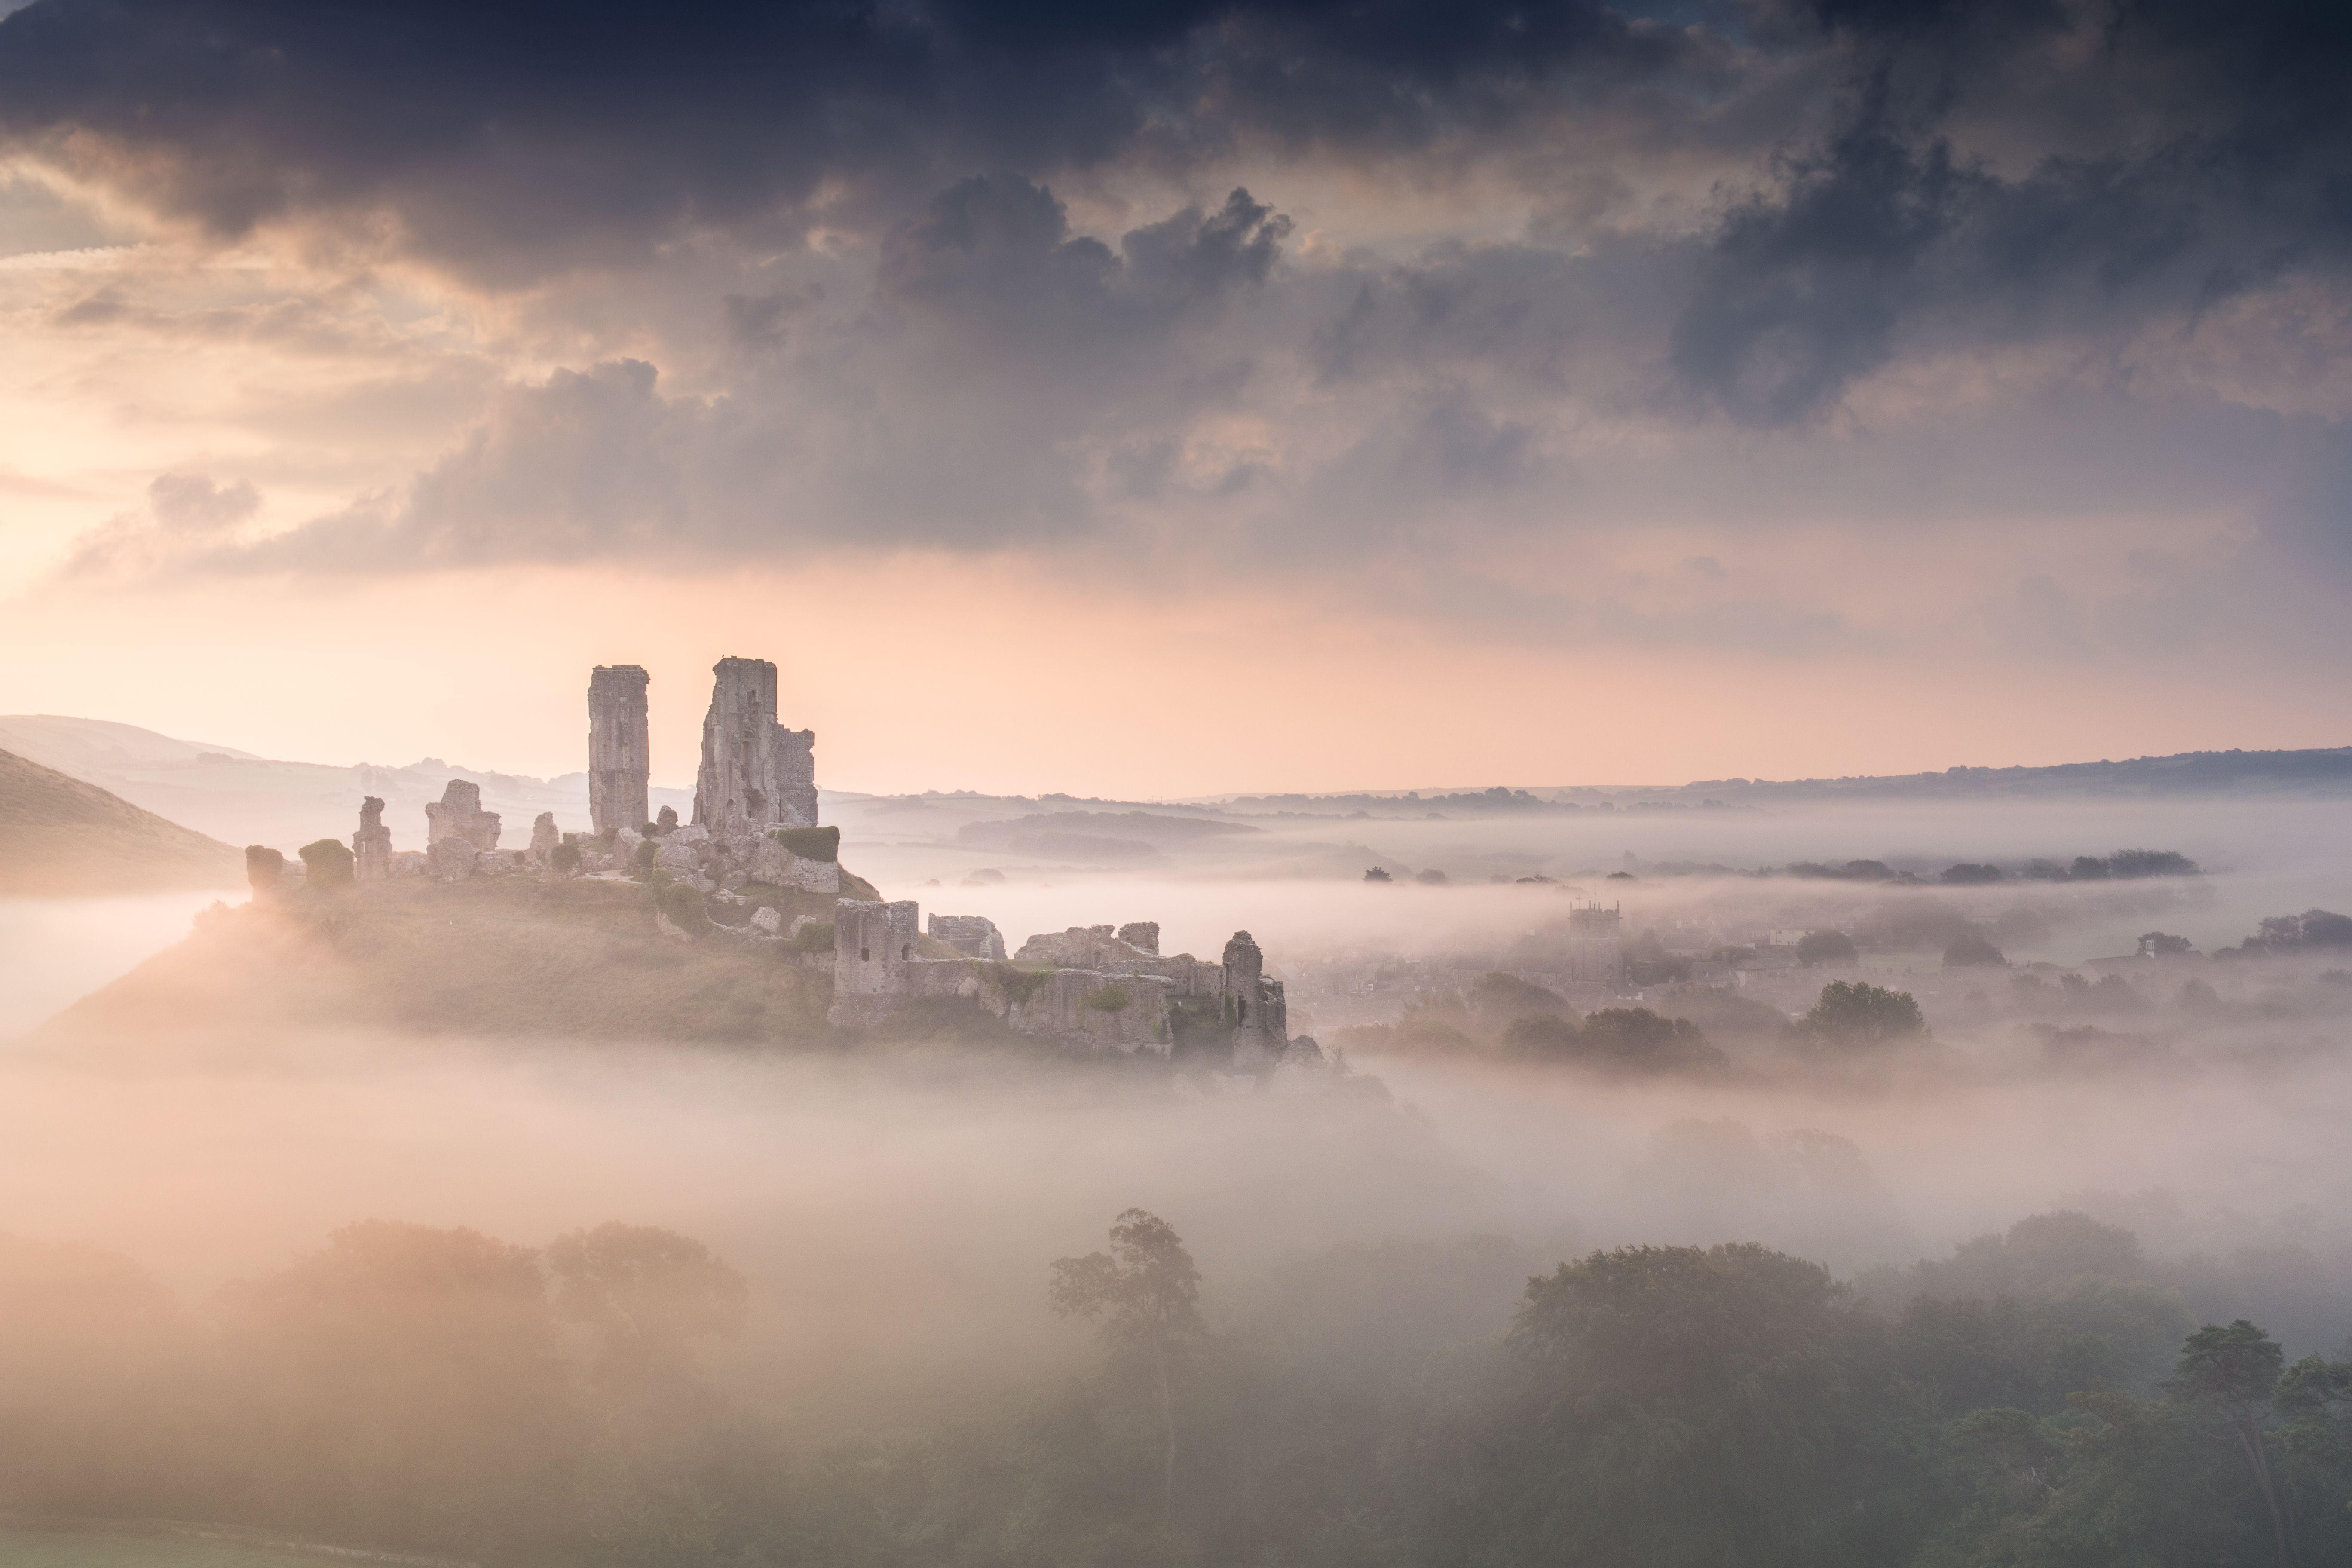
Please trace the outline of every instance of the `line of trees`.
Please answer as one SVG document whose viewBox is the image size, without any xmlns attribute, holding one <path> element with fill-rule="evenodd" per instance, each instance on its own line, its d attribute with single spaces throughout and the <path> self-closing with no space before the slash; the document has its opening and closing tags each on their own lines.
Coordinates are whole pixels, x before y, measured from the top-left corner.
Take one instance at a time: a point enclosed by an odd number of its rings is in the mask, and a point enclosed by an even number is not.
<svg viewBox="0 0 2352 1568">
<path fill-rule="evenodd" d="M 1098 1326 L 1102 1352 L 1090 1367 L 1006 1406 L 912 1430 L 793 1443 L 703 1373 L 698 1352 L 740 1329 L 748 1292 L 740 1275 L 688 1237 L 609 1225 L 531 1250 L 467 1231 L 368 1222 L 189 1319 L 133 1267 L 94 1250 L 0 1240 L 0 1506 L 13 1512 L 205 1519 L 497 1564 L 824 1568 L 1594 1564 L 1908 1565 L 1912 1568 L 2298 1568 L 2352 1558 L 2352 1361 L 2286 1356 L 2250 1321 L 2197 1326 L 2126 1233 L 2073 1215 L 2042 1216 L 1935 1263 L 1847 1286 L 1819 1265 L 1753 1244 L 1600 1250 L 1535 1275 L 1518 1250 L 1495 1239 L 1346 1247 L 1287 1261 L 1208 1320 L 1201 1269 L 1173 1224 L 1137 1208 L 1113 1221 L 1107 1247 L 1052 1263 L 1040 1305 Z"/>
</svg>

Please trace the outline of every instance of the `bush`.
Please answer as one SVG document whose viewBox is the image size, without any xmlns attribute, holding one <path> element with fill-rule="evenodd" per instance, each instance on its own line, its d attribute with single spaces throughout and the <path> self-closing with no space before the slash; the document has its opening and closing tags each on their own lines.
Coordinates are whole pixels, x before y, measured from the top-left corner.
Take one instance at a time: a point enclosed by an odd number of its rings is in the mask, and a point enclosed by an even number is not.
<svg viewBox="0 0 2352 1568">
<path fill-rule="evenodd" d="M 327 838 L 302 847 L 298 852 L 305 866 L 308 885 L 320 890 L 351 885 L 353 881 L 354 857 L 351 849 L 336 839 Z"/>
<path fill-rule="evenodd" d="M 2200 868 L 2195 861 L 2175 851 L 2158 851 L 2147 849 L 2119 849 L 2106 860 L 2109 876 L 2119 879 L 2200 875 Z"/>
<path fill-rule="evenodd" d="M 1858 953 L 1853 940 L 1843 932 L 1834 931 L 1808 931 L 1797 944 L 1796 952 L 1801 964 L 1810 967 L 1829 963 L 1850 963 L 1856 961 Z"/>
<path fill-rule="evenodd" d="M 568 876 L 577 872 L 581 858 L 581 847 L 575 843 L 566 842 L 558 845 L 551 853 L 551 864 L 559 874 Z"/>
<path fill-rule="evenodd" d="M 1940 874 L 1939 879 L 1946 884 L 1967 885 L 1991 883 L 2000 880 L 2002 874 L 1998 867 L 1990 864 L 1975 863 L 1958 863 L 1948 868 Z"/>
<path fill-rule="evenodd" d="M 640 843 L 633 856 L 631 868 L 632 874 L 642 879 L 651 875 L 656 869 L 658 847 L 650 837 Z"/>
<path fill-rule="evenodd" d="M 1826 1043 L 1850 1048 L 1888 1045 L 1927 1037 L 1927 1028 L 1917 1003 L 1911 994 L 1860 983 L 1834 982 L 1824 987 L 1815 1005 L 1801 1020 L 1805 1034 Z"/>
<path fill-rule="evenodd" d="M 1107 984 L 1092 991 L 1084 998 L 1084 1004 L 1088 1009 L 1112 1014 L 1122 1012 L 1131 1004 L 1132 998 L 1125 988 L 1113 984 Z"/>
<path fill-rule="evenodd" d="M 692 885 L 682 882 L 667 882 L 656 890 L 656 906 L 672 923 L 689 935 L 699 935 L 713 929 L 704 895 Z"/>
<path fill-rule="evenodd" d="M 837 863 L 841 833 L 838 826 L 813 826 L 774 829 L 770 836 L 789 853 L 799 858 Z"/>
<path fill-rule="evenodd" d="M 1376 866 L 1366 870 L 1362 879 L 1365 882 L 1387 883 L 1392 881 L 1392 876 L 1383 868 Z"/>
<path fill-rule="evenodd" d="M 791 939 L 796 950 L 804 952 L 817 952 L 832 951 L 835 942 L 835 928 L 833 921 L 811 921 L 801 926 Z"/>
</svg>

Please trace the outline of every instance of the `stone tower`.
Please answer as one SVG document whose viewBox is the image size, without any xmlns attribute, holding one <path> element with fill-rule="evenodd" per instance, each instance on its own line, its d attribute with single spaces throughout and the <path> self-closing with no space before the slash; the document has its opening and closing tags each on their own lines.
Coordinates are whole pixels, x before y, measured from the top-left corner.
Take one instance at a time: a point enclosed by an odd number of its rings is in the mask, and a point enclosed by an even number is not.
<svg viewBox="0 0 2352 1568">
<path fill-rule="evenodd" d="M 352 839 L 355 880 L 376 881 L 388 879 L 391 874 L 391 831 L 381 821 L 385 804 L 381 797 L 367 796 L 362 801 L 360 826 Z"/>
<path fill-rule="evenodd" d="M 696 793 L 694 822 L 719 832 L 743 828 L 817 826 L 817 797 L 814 773 L 814 731 L 785 729 L 777 722 L 777 669 L 772 662 L 730 657 L 715 664 L 713 694 L 704 726 L 702 755 Z"/>
<path fill-rule="evenodd" d="M 1233 1025 L 1233 1061 L 1236 1069 L 1255 1069 L 1278 1061 L 1286 1044 L 1286 1002 L 1283 982 L 1265 978 L 1262 952 L 1247 931 L 1240 931 L 1228 941 L 1223 954 L 1223 979 L 1227 1021 Z"/>
<path fill-rule="evenodd" d="M 640 666 L 594 667 L 589 689 L 589 796 L 593 827 L 599 834 L 624 827 L 638 830 L 649 820 L 648 673 Z"/>
</svg>

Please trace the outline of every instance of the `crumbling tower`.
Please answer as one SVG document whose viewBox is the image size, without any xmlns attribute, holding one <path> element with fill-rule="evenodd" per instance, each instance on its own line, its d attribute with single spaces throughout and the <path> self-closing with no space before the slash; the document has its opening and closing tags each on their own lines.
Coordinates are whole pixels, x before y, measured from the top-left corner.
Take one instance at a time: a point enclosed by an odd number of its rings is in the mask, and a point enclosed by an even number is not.
<svg viewBox="0 0 2352 1568">
<path fill-rule="evenodd" d="M 382 817 L 385 804 L 381 797 L 366 796 L 362 805 L 360 826 L 352 839 L 355 880 L 376 881 L 388 879 L 391 874 L 392 856 L 390 829 L 383 824 Z"/>
<path fill-rule="evenodd" d="M 1223 982 L 1227 1020 L 1233 1026 L 1233 1062 L 1237 1069 L 1252 1070 L 1279 1060 L 1287 1043 L 1286 1004 L 1284 983 L 1264 977 L 1263 953 L 1248 931 L 1241 930 L 1229 940 L 1223 953 Z"/>
<path fill-rule="evenodd" d="M 593 827 L 599 834 L 624 827 L 639 829 L 649 820 L 648 673 L 640 666 L 594 667 L 589 689 L 589 796 Z"/>
<path fill-rule="evenodd" d="M 715 664 L 712 699 L 705 722 L 693 821 L 718 832 L 772 826 L 813 826 L 817 825 L 817 798 L 814 773 L 814 731 L 787 730 L 777 722 L 777 669 L 772 662 L 729 657 Z"/>
</svg>

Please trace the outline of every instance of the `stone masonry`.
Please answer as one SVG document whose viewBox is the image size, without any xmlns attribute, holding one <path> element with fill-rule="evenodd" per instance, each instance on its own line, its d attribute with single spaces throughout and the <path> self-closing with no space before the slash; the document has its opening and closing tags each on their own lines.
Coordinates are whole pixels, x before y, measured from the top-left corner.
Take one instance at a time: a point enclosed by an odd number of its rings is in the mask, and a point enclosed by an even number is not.
<svg viewBox="0 0 2352 1568">
<path fill-rule="evenodd" d="M 385 803 L 381 797 L 368 796 L 362 803 L 360 825 L 352 838 L 355 879 L 362 882 L 388 880 L 392 874 L 391 830 L 382 821 Z"/>
<path fill-rule="evenodd" d="M 777 722 L 777 669 L 772 662 L 729 657 L 715 664 L 712 699 L 704 725 L 702 754 L 696 792 L 694 823 L 721 833 L 780 826 L 814 826 L 817 821 L 813 731 L 792 731 Z"/>
<path fill-rule="evenodd" d="M 427 850 L 438 840 L 454 837 L 464 840 L 478 852 L 496 850 L 500 832 L 500 815 L 481 809 L 479 785 L 465 780 L 450 780 L 439 803 L 427 803 Z"/>
<path fill-rule="evenodd" d="M 640 666 L 594 667 L 589 689 L 589 781 L 590 812 L 593 831 L 600 834 L 623 827 L 641 828 L 649 819 L 648 673 Z"/>
</svg>

